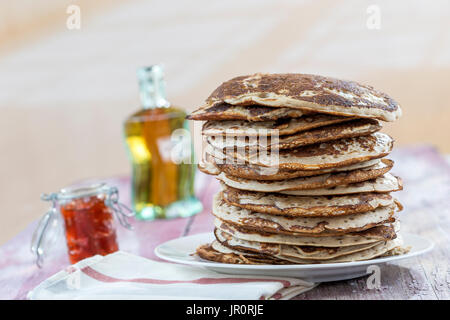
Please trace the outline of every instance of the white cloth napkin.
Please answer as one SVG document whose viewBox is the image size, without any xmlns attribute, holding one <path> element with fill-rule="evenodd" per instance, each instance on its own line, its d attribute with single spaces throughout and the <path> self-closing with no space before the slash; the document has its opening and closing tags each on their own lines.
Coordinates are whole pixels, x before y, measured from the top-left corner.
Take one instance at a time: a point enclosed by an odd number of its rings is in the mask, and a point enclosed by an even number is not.
<svg viewBox="0 0 450 320">
<path fill-rule="evenodd" d="M 288 299 L 314 288 L 316 284 L 293 278 L 282 278 L 259 276 L 228 275 L 218 273 L 199 267 L 168 263 L 158 262 L 120 251 L 106 256 L 95 256 L 81 261 L 61 271 L 44 281 L 28 294 L 28 299 L 165 299 L 169 300 L 182 299 L 192 300 L 203 299 L 231 299 L 235 300 L 246 299 L 250 300 L 261 299 Z"/>
</svg>

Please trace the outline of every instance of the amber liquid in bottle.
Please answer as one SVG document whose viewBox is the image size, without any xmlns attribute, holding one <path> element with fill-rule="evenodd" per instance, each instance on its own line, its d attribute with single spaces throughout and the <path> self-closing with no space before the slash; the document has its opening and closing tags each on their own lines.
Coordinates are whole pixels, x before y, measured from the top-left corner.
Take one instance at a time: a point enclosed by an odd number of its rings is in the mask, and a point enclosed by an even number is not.
<svg viewBox="0 0 450 320">
<path fill-rule="evenodd" d="M 136 112 L 127 119 L 124 125 L 126 143 L 128 148 L 130 160 L 132 164 L 132 194 L 133 206 L 137 218 L 143 220 L 152 220 L 158 218 L 184 217 L 194 215 L 202 210 L 202 204 L 195 198 L 193 185 L 195 170 L 193 157 L 186 163 L 177 163 L 173 161 L 172 152 L 174 145 L 172 134 L 177 129 L 187 129 L 186 114 L 183 110 L 169 105 L 165 98 L 162 71 L 159 66 L 153 66 L 140 69 L 138 73 L 140 82 L 143 109 Z M 192 155 L 192 148 L 190 144 L 186 146 L 188 154 Z"/>
</svg>

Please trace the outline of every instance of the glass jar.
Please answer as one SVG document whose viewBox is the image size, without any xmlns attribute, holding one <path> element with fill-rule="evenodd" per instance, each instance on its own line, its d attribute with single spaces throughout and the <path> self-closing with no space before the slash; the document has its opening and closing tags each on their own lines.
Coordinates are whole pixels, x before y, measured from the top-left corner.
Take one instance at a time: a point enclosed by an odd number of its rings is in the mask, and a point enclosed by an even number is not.
<svg viewBox="0 0 450 320">
<path fill-rule="evenodd" d="M 127 222 L 127 218 L 133 216 L 133 212 L 124 205 L 118 202 L 118 189 L 104 184 L 95 184 L 81 187 L 72 187 L 61 189 L 58 193 L 44 194 L 40 197 L 43 201 L 52 201 L 52 207 L 40 221 L 32 239 L 32 252 L 36 254 L 38 266 L 42 266 L 43 260 L 50 246 L 55 242 L 58 229 L 62 219 L 70 262 L 75 263 L 83 259 L 96 255 L 106 255 L 119 250 L 114 222 L 114 214 L 124 227 L 131 229 L 131 225 Z"/>
</svg>

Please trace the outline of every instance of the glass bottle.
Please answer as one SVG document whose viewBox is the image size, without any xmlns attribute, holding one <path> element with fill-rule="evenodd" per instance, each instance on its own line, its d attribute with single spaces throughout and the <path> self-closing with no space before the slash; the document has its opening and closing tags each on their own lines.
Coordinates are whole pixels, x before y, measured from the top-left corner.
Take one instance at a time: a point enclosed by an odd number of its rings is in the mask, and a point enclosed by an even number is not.
<svg viewBox="0 0 450 320">
<path fill-rule="evenodd" d="M 166 100 L 164 76 L 161 65 L 154 65 L 138 69 L 138 76 L 142 108 L 127 118 L 124 124 L 125 138 L 130 160 L 132 165 L 132 203 L 137 218 L 143 220 L 151 220 L 159 218 L 187 217 L 196 214 L 202 210 L 201 202 L 195 197 L 193 184 L 195 171 L 192 146 L 185 112 L 181 109 L 173 106 Z"/>
</svg>

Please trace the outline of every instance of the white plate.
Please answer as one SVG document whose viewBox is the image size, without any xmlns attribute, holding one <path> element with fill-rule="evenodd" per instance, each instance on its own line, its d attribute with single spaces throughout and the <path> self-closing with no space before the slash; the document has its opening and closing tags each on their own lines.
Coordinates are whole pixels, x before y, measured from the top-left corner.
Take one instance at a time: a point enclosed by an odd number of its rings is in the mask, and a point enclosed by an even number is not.
<svg viewBox="0 0 450 320">
<path fill-rule="evenodd" d="M 362 261 L 341 263 L 319 264 L 277 265 L 259 265 L 227 264 L 208 261 L 192 255 L 199 245 L 211 242 L 214 238 L 213 233 L 203 233 L 179 238 L 164 243 L 155 248 L 155 254 L 162 259 L 173 262 L 204 267 L 217 272 L 229 274 L 254 275 L 277 276 L 301 278 L 308 281 L 317 282 L 322 282 L 333 281 L 357 278 L 368 274 L 367 269 L 368 265 L 378 265 L 399 260 L 413 257 L 427 252 L 433 248 L 434 244 L 429 240 L 419 236 L 411 234 L 402 234 L 405 246 L 411 246 L 410 252 L 403 255 L 385 257 Z"/>
</svg>

